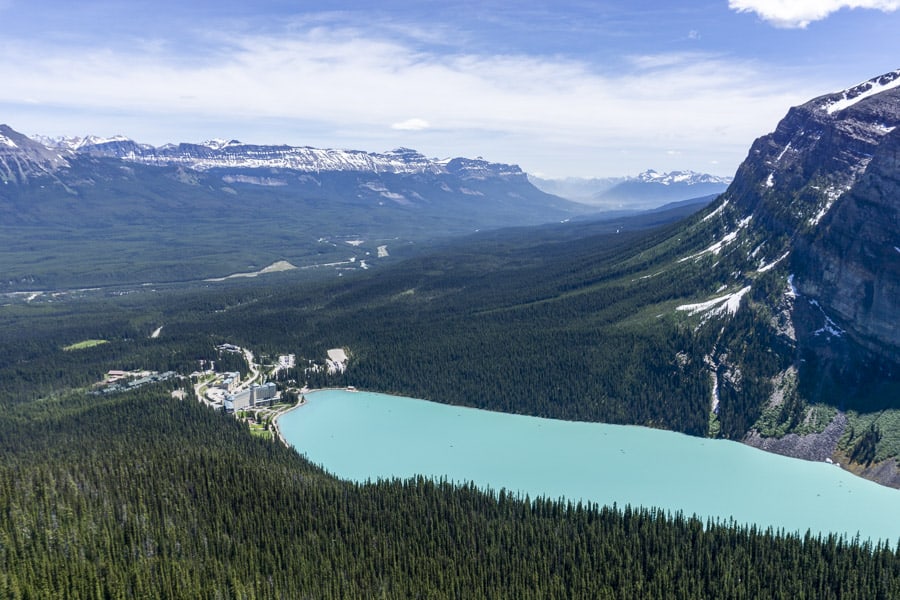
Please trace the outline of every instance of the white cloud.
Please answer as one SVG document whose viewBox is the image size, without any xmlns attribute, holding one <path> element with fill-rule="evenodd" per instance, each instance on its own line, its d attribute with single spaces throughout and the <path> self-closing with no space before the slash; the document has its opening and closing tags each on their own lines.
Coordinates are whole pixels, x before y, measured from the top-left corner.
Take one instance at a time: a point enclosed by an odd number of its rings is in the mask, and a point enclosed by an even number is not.
<svg viewBox="0 0 900 600">
<path fill-rule="evenodd" d="M 886 12 L 891 12 L 900 8 L 900 0 L 729 0 L 729 8 L 741 12 L 754 12 L 766 21 L 777 27 L 786 28 L 804 28 L 812 22 L 824 19 L 833 13 L 845 8 L 860 8 L 880 10 Z"/>
<path fill-rule="evenodd" d="M 118 50 L 54 46 L 40 41 L 0 41 L 0 98 L 9 124 L 35 134 L 124 134 L 152 144 L 233 136 L 248 142 L 325 145 L 377 150 L 403 145 L 408 131 L 417 131 L 417 148 L 434 156 L 476 155 L 565 174 L 638 172 L 670 148 L 678 148 L 684 160 L 708 161 L 713 157 L 735 167 L 754 138 L 772 130 L 787 108 L 822 92 L 748 62 L 697 53 L 672 54 L 632 57 L 630 72 L 609 73 L 584 62 L 556 57 L 423 52 L 408 44 L 357 30 L 319 27 L 277 35 L 223 34 L 218 51 L 203 54 L 186 63 L 181 55 L 166 53 L 166 44 L 141 44 Z M 33 116 L 41 106 L 66 115 L 66 132 L 18 123 L 13 108 Z M 105 131 L 77 123 L 86 117 L 115 119 L 115 130 Z M 263 138 L 247 124 L 266 123 L 277 139 Z M 201 123 L 227 124 L 227 131 L 197 131 Z M 630 156 L 635 165 L 621 165 L 621 156 Z M 427 106 L 428 121 L 411 115 L 421 114 Z M 25 111 L 25 99 L 37 102 Z"/>
<path fill-rule="evenodd" d="M 395 130 L 406 131 L 419 131 L 427 129 L 430 127 L 429 121 L 419 118 L 413 118 L 392 124 L 391 128 Z"/>
</svg>

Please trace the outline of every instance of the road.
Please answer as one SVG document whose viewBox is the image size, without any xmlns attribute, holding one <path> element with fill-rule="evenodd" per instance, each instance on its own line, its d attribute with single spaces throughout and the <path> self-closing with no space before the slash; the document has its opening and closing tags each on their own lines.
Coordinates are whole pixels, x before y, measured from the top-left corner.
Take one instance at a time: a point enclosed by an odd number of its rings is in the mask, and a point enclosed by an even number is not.
<svg viewBox="0 0 900 600">
<path fill-rule="evenodd" d="M 247 379 L 241 382 L 236 391 L 241 391 L 248 388 L 260 378 L 260 365 L 254 361 L 254 354 L 248 349 L 238 347 L 248 364 L 250 373 Z M 199 400 L 209 406 L 213 406 L 217 404 L 207 397 L 206 391 L 208 384 L 211 380 L 207 377 L 203 377 L 193 386 L 195 395 Z"/>
</svg>

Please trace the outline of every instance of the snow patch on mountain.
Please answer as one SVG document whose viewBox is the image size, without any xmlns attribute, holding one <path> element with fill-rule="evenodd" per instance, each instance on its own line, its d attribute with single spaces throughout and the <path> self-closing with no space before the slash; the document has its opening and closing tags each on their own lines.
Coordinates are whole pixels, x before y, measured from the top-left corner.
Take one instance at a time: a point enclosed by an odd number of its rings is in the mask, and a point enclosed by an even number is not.
<svg viewBox="0 0 900 600">
<path fill-rule="evenodd" d="M 722 213 L 729 203 L 729 199 L 726 199 L 715 209 L 709 214 L 705 216 L 702 220 L 702 222 L 707 221 Z"/>
<path fill-rule="evenodd" d="M 385 191 L 380 193 L 381 196 L 385 198 L 393 201 L 399 204 L 405 205 L 409 205 L 410 201 L 406 197 L 401 194 L 393 192 Z"/>
<path fill-rule="evenodd" d="M 760 274 L 766 272 L 770 270 L 776 266 L 790 254 L 790 250 L 781 256 L 770 263 L 764 264 L 760 266 L 757 270 Z"/>
<path fill-rule="evenodd" d="M 287 182 L 281 179 L 269 177 L 261 177 L 239 174 L 234 175 L 226 175 L 222 177 L 223 182 L 228 183 L 243 183 L 268 187 L 280 187 L 288 185 Z"/>
<path fill-rule="evenodd" d="M 774 162 L 779 163 L 786 153 L 790 150 L 792 146 L 791 142 L 788 142 L 776 158 Z"/>
<path fill-rule="evenodd" d="M 740 305 L 741 300 L 746 293 L 750 291 L 751 286 L 746 286 L 736 292 L 712 299 L 704 302 L 677 306 L 675 310 L 686 312 L 690 315 L 705 313 L 707 317 L 726 314 L 730 315 L 734 315 L 737 311 Z"/>
<path fill-rule="evenodd" d="M 815 215 L 809 219 L 809 225 L 816 226 L 828 212 L 834 204 L 851 186 L 836 187 L 830 187 L 823 191 L 825 200 L 816 215 Z"/>
<path fill-rule="evenodd" d="M 846 332 L 836 325 L 836 324 L 825 312 L 821 305 L 816 300 L 812 299 L 809 301 L 811 305 L 819 309 L 824 319 L 824 323 L 822 327 L 817 330 L 812 334 L 816 336 L 825 335 L 829 337 L 842 337 Z"/>
<path fill-rule="evenodd" d="M 735 240 L 742 229 L 746 228 L 752 219 L 752 214 L 741 220 L 737 225 L 737 229 L 724 235 L 722 238 L 700 252 L 677 260 L 679 263 L 699 258 L 707 254 L 711 254 L 718 255 L 723 248 Z"/>
<path fill-rule="evenodd" d="M 795 274 L 790 274 L 787 279 L 787 288 L 785 292 L 785 296 L 791 299 L 795 299 L 799 296 L 799 292 L 798 292 L 794 282 L 795 280 Z"/>
<path fill-rule="evenodd" d="M 830 115 L 845 109 L 867 98 L 888 90 L 900 87 L 900 69 L 865 82 L 831 96 L 819 107 Z"/>
<path fill-rule="evenodd" d="M 232 140 L 220 139 L 216 139 L 208 140 L 201 145 L 210 148 L 214 150 L 220 150 L 227 147 L 232 146 L 237 146 L 241 145 L 241 142 L 237 140 Z"/>
</svg>

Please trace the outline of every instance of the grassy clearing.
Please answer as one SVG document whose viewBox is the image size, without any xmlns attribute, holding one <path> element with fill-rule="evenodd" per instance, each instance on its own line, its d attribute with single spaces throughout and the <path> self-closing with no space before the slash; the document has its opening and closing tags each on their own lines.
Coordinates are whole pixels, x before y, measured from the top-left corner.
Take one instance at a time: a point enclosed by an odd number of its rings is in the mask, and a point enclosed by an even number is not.
<svg viewBox="0 0 900 600">
<path fill-rule="evenodd" d="M 250 423 L 249 427 L 251 435 L 265 439 L 271 441 L 273 438 L 273 432 L 267 429 L 264 425 L 252 423 Z"/>
<path fill-rule="evenodd" d="M 72 351 L 84 349 L 93 347 L 108 343 L 108 340 L 102 339 L 88 339 L 80 342 L 75 343 L 68 346 L 63 347 L 63 351 Z"/>
</svg>

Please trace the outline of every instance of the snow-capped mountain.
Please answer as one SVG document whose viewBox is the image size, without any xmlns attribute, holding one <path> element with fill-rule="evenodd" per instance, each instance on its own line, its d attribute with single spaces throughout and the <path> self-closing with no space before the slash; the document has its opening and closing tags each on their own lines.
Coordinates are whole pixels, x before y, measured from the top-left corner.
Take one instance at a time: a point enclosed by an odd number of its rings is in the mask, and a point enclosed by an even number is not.
<svg viewBox="0 0 900 600">
<path fill-rule="evenodd" d="M 88 136 L 83 138 L 44 139 L 44 143 L 60 151 L 95 157 L 116 158 L 126 161 L 156 166 L 179 166 L 198 171 L 221 169 L 281 169 L 311 173 L 332 172 L 364 172 L 398 174 L 451 173 L 467 178 L 504 177 L 524 179 L 524 174 L 518 166 L 493 163 L 479 159 L 429 159 L 415 150 L 401 148 L 381 153 L 339 149 L 324 149 L 302 146 L 245 144 L 237 140 L 217 139 L 198 144 L 190 143 L 168 144 L 158 147 L 139 143 L 125 137 L 103 138 Z"/>
<path fill-rule="evenodd" d="M 634 177 L 630 177 L 593 197 L 593 203 L 624 208 L 650 208 L 664 204 L 696 198 L 711 196 L 724 192 L 732 178 L 722 177 L 690 171 L 676 171 L 661 173 L 654 170 L 647 170 Z"/>
<path fill-rule="evenodd" d="M 660 173 L 652 169 L 649 169 L 632 178 L 627 178 L 626 181 L 636 181 L 644 183 L 651 183 L 669 186 L 674 185 L 682 185 L 689 186 L 703 184 L 711 184 L 727 186 L 732 181 L 732 177 L 724 177 L 703 173 L 699 173 L 691 170 L 683 171 L 673 171 L 665 173 Z"/>
<path fill-rule="evenodd" d="M 650 169 L 635 176 L 584 179 L 578 178 L 556 179 L 543 179 L 529 176 L 530 180 L 540 189 L 582 203 L 607 209 L 643 210 L 658 207 L 666 204 L 714 195 L 725 191 L 732 178 L 719 176 L 687 170 L 683 171 L 660 172 Z"/>
<path fill-rule="evenodd" d="M 885 484 L 900 488 L 900 469 L 895 448 L 881 439 L 896 439 L 897 429 L 889 419 L 876 423 L 882 414 L 894 416 L 898 409 L 896 388 L 900 383 L 900 130 L 900 70 L 835 93 L 824 95 L 790 109 L 772 133 L 756 139 L 727 190 L 708 207 L 678 227 L 655 248 L 639 257 L 652 267 L 628 283 L 662 288 L 677 299 L 674 307 L 654 306 L 658 319 L 674 313 L 682 326 L 689 323 L 709 373 L 710 432 L 774 451 L 813 460 L 832 460 Z M 868 414 L 865 426 L 855 416 Z"/>
<path fill-rule="evenodd" d="M 90 135 L 83 137 L 51 137 L 39 135 L 32 136 L 32 139 L 48 147 L 61 151 L 77 151 L 82 148 L 88 146 L 116 143 L 126 143 L 133 141 L 124 136 L 114 136 L 110 138 L 106 138 Z"/>
<path fill-rule="evenodd" d="M 113 157 L 128 161 L 157 166 L 176 165 L 202 171 L 217 169 L 283 169 L 316 173 L 324 171 L 347 171 L 383 173 L 405 173 L 442 172 L 441 162 L 429 159 L 414 151 L 402 149 L 384 153 L 304 147 L 251 145 L 233 141 L 223 143 L 216 141 L 199 144 L 180 143 L 156 147 L 136 143 L 130 140 L 124 141 L 117 140 L 79 146 L 76 152 L 97 157 Z"/>
<path fill-rule="evenodd" d="M 792 293 L 814 300 L 823 313 L 835 326 L 852 332 L 862 344 L 900 359 L 900 233 L 900 69 L 837 93 L 825 95 L 791 109 L 772 134 L 756 139 L 732 184 L 706 219 L 719 224 L 717 253 L 722 259 L 750 261 L 741 272 L 753 269 L 761 273 L 776 267 L 791 272 Z"/>
<path fill-rule="evenodd" d="M 0 182 L 6 185 L 26 182 L 30 178 L 53 174 L 58 169 L 69 165 L 64 152 L 49 148 L 15 131 L 5 124 L 0 124 Z"/>
</svg>

